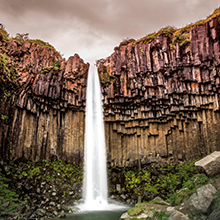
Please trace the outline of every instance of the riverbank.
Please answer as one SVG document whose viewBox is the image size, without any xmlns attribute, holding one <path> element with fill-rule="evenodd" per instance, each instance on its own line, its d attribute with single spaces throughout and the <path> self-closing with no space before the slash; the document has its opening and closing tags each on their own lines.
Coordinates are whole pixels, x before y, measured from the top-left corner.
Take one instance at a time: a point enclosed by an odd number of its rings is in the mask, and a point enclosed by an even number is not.
<svg viewBox="0 0 220 220">
<path fill-rule="evenodd" d="M 73 213 L 77 211 L 73 208 L 74 202 L 79 201 L 82 197 L 82 191 L 83 169 L 70 163 L 65 163 L 61 160 L 57 160 L 50 162 L 46 160 L 34 163 L 28 162 L 16 162 L 12 164 L 7 164 L 1 160 L 0 165 L 0 177 L 1 184 L 0 215 L 2 219 L 41 219 L 49 219 L 55 217 L 63 217 L 68 213 Z M 112 167 L 108 169 L 108 175 L 109 195 L 112 200 L 119 201 L 132 206 L 141 201 L 149 201 L 157 196 L 161 196 L 164 200 L 168 198 L 168 195 L 182 188 L 183 184 L 198 173 L 193 162 L 185 162 L 176 164 L 172 163 L 168 164 L 161 164 L 143 165 L 141 168 L 135 167 L 126 168 Z"/>
<path fill-rule="evenodd" d="M 146 202 L 138 203 L 121 216 L 120 220 L 134 220 L 138 219 L 147 220 L 210 220 L 216 220 L 220 219 L 220 152 L 215 152 L 210 155 L 206 157 L 199 161 L 195 164 L 200 173 L 195 175 L 188 180 L 183 183 L 182 188 L 169 195 L 166 201 L 159 197 L 157 197 L 150 201 Z"/>
</svg>

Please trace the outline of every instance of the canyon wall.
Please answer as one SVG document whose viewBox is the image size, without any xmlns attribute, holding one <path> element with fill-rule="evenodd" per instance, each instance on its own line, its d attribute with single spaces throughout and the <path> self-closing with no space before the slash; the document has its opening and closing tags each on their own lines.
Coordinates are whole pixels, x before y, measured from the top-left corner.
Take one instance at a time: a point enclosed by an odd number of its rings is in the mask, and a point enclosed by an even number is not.
<svg viewBox="0 0 220 220">
<path fill-rule="evenodd" d="M 147 36 L 137 41 L 132 39 L 122 42 L 108 58 L 99 60 L 97 64 L 103 98 L 104 116 L 108 166 L 139 166 L 156 162 L 168 162 L 190 160 L 202 157 L 216 150 L 220 150 L 220 115 L 219 111 L 220 91 L 220 9 L 217 9 L 218 15 L 181 29 L 165 28 L 156 33 Z M 0 41 L 0 158 L 10 161 L 21 160 L 37 161 L 41 159 L 60 159 L 82 165 L 83 159 L 85 124 L 85 106 L 87 78 L 89 66 L 76 54 L 66 61 L 47 43 L 37 40 L 28 40 L 8 39 L 1 33 Z"/>
<path fill-rule="evenodd" d="M 0 76 L 0 87 L 1 106 L 0 111 L 1 115 L 0 128 L 0 157 L 6 160 L 14 161 L 19 159 L 33 161 L 37 161 L 41 159 L 61 159 L 65 161 L 75 162 L 77 165 L 82 164 L 83 160 L 84 136 L 84 127 L 86 87 L 89 64 L 85 64 L 81 58 L 76 54 L 66 61 L 52 48 L 47 45 L 40 45 L 36 42 L 27 41 L 21 42 L 17 40 L 5 40 L 0 35 L 0 53 L 1 57 Z"/>
<path fill-rule="evenodd" d="M 129 166 L 145 164 L 156 162 L 191 160 L 204 156 L 216 150 L 220 150 L 220 115 L 219 111 L 220 91 L 220 23 L 219 18 L 215 18 L 201 24 L 193 25 L 186 30 L 182 29 L 182 36 L 185 36 L 184 42 L 178 41 L 175 44 L 174 33 L 169 38 L 164 31 L 156 36 L 156 40 L 146 42 L 148 38 L 137 41 L 129 40 L 116 47 L 114 53 L 106 59 L 102 59 L 97 62 L 98 69 L 101 81 L 104 109 L 105 131 L 109 165 L 114 166 Z"/>
</svg>

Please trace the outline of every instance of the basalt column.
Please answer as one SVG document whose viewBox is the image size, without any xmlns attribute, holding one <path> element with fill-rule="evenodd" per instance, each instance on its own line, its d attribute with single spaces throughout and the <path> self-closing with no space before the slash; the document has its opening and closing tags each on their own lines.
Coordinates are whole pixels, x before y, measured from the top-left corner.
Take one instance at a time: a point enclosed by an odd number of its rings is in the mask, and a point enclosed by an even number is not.
<svg viewBox="0 0 220 220">
<path fill-rule="evenodd" d="M 1 115 L 0 138 L 0 154 L 3 159 L 7 159 L 13 161 L 19 159 L 33 161 L 37 161 L 41 159 L 60 159 L 78 164 L 83 164 L 84 135 L 85 129 L 85 104 L 87 77 L 89 64 L 85 64 L 81 58 L 76 54 L 66 61 L 58 54 L 51 49 L 43 47 L 34 43 L 28 42 L 23 43 L 15 41 L 6 42 L 1 37 L 1 62 L 7 65 L 1 65 Z"/>
<path fill-rule="evenodd" d="M 174 44 L 174 39 L 163 35 L 157 35 L 156 40 L 149 42 L 132 40 L 125 43 L 116 48 L 114 53 L 106 59 L 99 60 L 97 64 L 101 81 L 103 98 L 106 141 L 108 156 L 108 161 L 111 166 L 130 166 L 144 164 L 148 164 L 154 162 L 177 161 L 195 159 L 206 155 L 216 150 L 220 150 L 220 115 L 219 111 L 220 91 L 220 25 L 219 18 L 208 20 L 205 24 L 199 25 L 192 25 L 189 32 L 184 33 L 187 37 L 185 43 L 178 42 Z"/>
</svg>

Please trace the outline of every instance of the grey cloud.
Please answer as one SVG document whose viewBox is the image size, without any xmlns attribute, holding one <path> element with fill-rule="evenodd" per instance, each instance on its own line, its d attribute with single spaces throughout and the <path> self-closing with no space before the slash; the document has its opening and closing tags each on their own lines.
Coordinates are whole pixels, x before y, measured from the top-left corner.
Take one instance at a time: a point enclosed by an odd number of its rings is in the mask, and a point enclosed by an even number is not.
<svg viewBox="0 0 220 220">
<path fill-rule="evenodd" d="M 72 53 L 78 52 L 87 57 L 95 55 L 106 56 L 111 54 L 101 55 L 113 52 L 113 48 L 120 43 L 121 40 L 128 37 L 133 38 L 140 38 L 149 33 L 156 31 L 162 27 L 169 25 L 180 27 L 203 18 L 212 13 L 213 10 L 219 6 L 219 0 L 214 0 L 210 1 L 204 0 L 115 0 L 89 0 L 85 1 L 79 0 L 0 0 L 0 21 L 5 25 L 7 30 L 14 36 L 17 32 L 24 33 L 29 32 L 31 38 L 40 38 L 51 43 L 67 56 L 70 55 L 70 50 L 74 50 Z"/>
</svg>

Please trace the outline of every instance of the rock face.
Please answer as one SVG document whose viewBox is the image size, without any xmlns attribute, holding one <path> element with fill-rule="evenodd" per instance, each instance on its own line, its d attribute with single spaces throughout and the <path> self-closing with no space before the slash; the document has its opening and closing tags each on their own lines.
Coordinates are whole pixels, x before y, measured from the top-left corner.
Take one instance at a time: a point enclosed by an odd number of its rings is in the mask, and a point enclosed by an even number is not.
<svg viewBox="0 0 220 220">
<path fill-rule="evenodd" d="M 196 162 L 195 165 L 197 168 L 198 169 L 204 172 L 209 176 L 214 176 L 220 173 L 220 151 L 215 151 L 215 152 Z"/>
<path fill-rule="evenodd" d="M 1 37 L 0 47 L 1 63 L 0 72 L 1 76 L 0 83 L 1 108 L 0 143 L 0 155 L 5 159 L 12 160 L 23 159 L 33 161 L 44 159 L 58 158 L 67 161 L 75 162 L 77 164 L 82 163 L 84 140 L 84 123 L 85 107 L 86 87 L 89 64 L 85 64 L 81 58 L 76 54 L 66 61 L 56 52 L 50 48 L 41 46 L 33 42 L 5 41 Z"/>
<path fill-rule="evenodd" d="M 188 43 L 184 45 L 177 42 L 173 47 L 172 45 L 175 41 L 174 37 L 170 38 L 162 35 L 158 35 L 155 41 L 148 43 L 141 41 L 133 42 L 128 41 L 127 45 L 122 45 L 116 48 L 114 53 L 106 59 L 98 61 L 98 69 L 101 80 L 104 108 L 105 131 L 108 156 L 108 161 L 111 166 L 130 166 L 162 161 L 175 161 L 188 160 L 202 157 L 216 150 L 220 150 L 220 116 L 219 112 L 220 64 L 220 25 L 219 18 L 214 18 L 201 25 L 193 25 L 190 29 Z"/>
<path fill-rule="evenodd" d="M 197 193 L 193 194 L 189 199 L 187 203 L 188 203 L 188 209 L 189 209 L 191 213 L 197 213 L 195 212 L 202 213 L 208 213 L 210 206 L 212 203 L 214 198 L 213 196 L 217 191 L 214 186 L 211 185 L 213 184 L 209 184 L 197 189 Z"/>
</svg>

